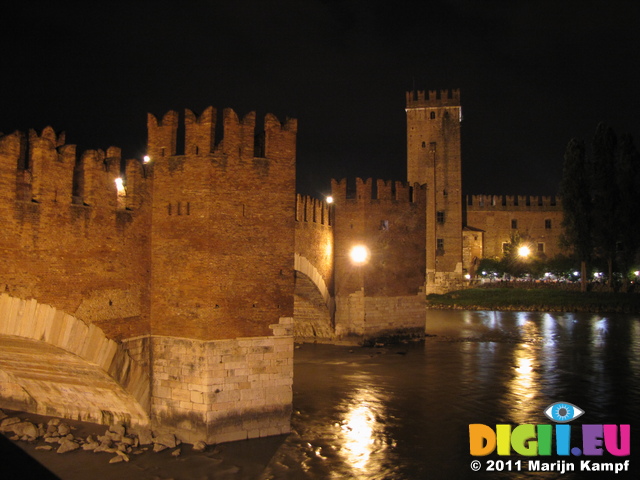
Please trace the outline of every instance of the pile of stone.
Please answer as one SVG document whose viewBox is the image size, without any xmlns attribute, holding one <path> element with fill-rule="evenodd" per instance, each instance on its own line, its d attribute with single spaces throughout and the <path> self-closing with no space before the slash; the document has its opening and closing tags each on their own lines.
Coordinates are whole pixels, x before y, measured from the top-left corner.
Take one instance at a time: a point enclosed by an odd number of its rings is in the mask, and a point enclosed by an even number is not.
<svg viewBox="0 0 640 480">
<path fill-rule="evenodd" d="M 170 433 L 159 434 L 155 436 L 150 429 L 143 427 L 132 427 L 128 428 L 121 424 L 116 424 L 109 426 L 104 435 L 88 435 L 85 439 L 71 433 L 74 428 L 57 418 L 50 419 L 46 424 L 42 423 L 36 424 L 15 416 L 9 416 L 0 409 L 0 432 L 14 434 L 8 438 L 13 441 L 22 441 L 34 443 L 42 441 L 46 444 L 36 446 L 36 450 L 54 450 L 60 454 L 80 449 L 97 453 L 101 452 L 115 454 L 108 463 L 128 462 L 131 455 L 138 455 L 150 450 L 158 452 L 173 448 L 171 455 L 176 457 L 181 454 L 180 440 Z M 193 447 L 193 451 L 204 451 L 206 447 L 205 442 L 197 442 Z"/>
</svg>

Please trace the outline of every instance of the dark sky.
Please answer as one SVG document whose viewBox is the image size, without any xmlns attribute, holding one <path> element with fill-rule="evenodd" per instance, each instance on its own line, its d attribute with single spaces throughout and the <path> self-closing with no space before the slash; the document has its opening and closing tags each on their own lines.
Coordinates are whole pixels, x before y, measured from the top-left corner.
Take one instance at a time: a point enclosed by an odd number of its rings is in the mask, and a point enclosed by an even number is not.
<svg viewBox="0 0 640 480">
<path fill-rule="evenodd" d="M 254 109 L 261 118 L 266 112 L 298 118 L 298 182 L 301 193 L 319 196 L 327 193 L 330 179 L 354 176 L 406 180 L 405 90 L 460 88 L 463 107 L 463 193 L 484 194 L 556 194 L 565 147 L 571 136 L 590 141 L 598 122 L 607 121 L 617 133 L 630 132 L 640 144 L 640 1 L 506 0 L 375 1 L 365 0 L 257 0 L 164 2 L 152 1 L 71 3 L 20 1 L 5 9 L 0 20 L 0 132 L 49 126 L 67 133 L 67 141 L 83 149 L 119 146 L 127 158 L 144 156 L 147 112 L 160 116 L 170 109 L 202 111 L 206 106 L 231 107 L 241 116 Z"/>
</svg>

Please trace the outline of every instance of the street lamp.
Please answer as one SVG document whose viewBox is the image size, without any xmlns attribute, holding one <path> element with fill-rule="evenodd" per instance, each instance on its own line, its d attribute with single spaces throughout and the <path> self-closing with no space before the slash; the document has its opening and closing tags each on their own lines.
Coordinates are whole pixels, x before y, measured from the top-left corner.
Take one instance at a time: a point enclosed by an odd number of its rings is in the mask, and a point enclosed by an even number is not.
<svg viewBox="0 0 640 480">
<path fill-rule="evenodd" d="M 357 265 L 365 263 L 369 258 L 369 251 L 366 246 L 361 245 L 357 245 L 352 247 L 349 253 L 349 256 L 352 262 Z"/>
<path fill-rule="evenodd" d="M 531 253 L 531 251 L 529 247 L 525 245 L 523 245 L 518 248 L 518 255 L 523 258 L 527 258 Z"/>
</svg>

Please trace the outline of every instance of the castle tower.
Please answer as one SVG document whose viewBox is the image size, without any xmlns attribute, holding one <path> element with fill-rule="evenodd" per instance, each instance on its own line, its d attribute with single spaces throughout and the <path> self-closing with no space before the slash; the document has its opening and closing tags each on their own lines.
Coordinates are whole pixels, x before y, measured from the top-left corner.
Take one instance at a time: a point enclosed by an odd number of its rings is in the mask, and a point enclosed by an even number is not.
<svg viewBox="0 0 640 480">
<path fill-rule="evenodd" d="M 406 92 L 407 131 L 407 178 L 409 183 L 427 184 L 426 227 L 426 293 L 441 293 L 455 288 L 462 280 L 462 211 L 461 172 L 461 145 L 460 128 L 461 118 L 460 91 L 456 90 Z"/>
</svg>

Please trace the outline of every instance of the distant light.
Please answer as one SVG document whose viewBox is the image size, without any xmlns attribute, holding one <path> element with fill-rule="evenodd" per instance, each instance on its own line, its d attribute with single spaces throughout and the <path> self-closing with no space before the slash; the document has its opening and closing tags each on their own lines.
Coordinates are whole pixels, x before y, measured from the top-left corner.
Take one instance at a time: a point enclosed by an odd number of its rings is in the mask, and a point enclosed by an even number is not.
<svg viewBox="0 0 640 480">
<path fill-rule="evenodd" d="M 594 277 L 597 278 L 601 277 L 602 275 L 602 273 L 598 272 L 594 272 Z"/>
<path fill-rule="evenodd" d="M 580 272 L 576 271 L 575 272 L 574 270 L 573 275 L 577 277 L 580 276 Z"/>
<path fill-rule="evenodd" d="M 487 272 L 486 271 L 482 271 L 482 275 L 485 276 L 487 275 Z"/>
<path fill-rule="evenodd" d="M 146 155 L 143 158 L 143 163 L 147 164 L 147 162 L 148 164 L 151 160 L 150 156 Z"/>
<path fill-rule="evenodd" d="M 525 245 L 522 246 L 518 248 L 518 255 L 521 257 L 527 257 L 530 255 L 531 251 L 529 247 Z"/>
<path fill-rule="evenodd" d="M 334 200 L 332 196 L 327 196 L 326 198 L 326 202 L 327 204 L 331 204 L 335 201 Z"/>
<path fill-rule="evenodd" d="M 639 276 L 640 276 L 640 271 L 635 271 L 634 274 L 636 277 Z"/>
<path fill-rule="evenodd" d="M 464 275 L 464 277 L 466 280 L 470 280 L 471 279 L 471 275 L 467 273 L 467 274 Z"/>
<path fill-rule="evenodd" d="M 361 245 L 357 245 L 352 248 L 349 254 L 350 259 L 357 264 L 361 264 L 367 261 L 369 257 L 369 252 L 366 247 Z"/>
<path fill-rule="evenodd" d="M 125 190 L 123 183 L 123 179 L 119 177 L 115 179 L 115 182 L 118 194 L 122 194 L 126 191 Z"/>
</svg>

